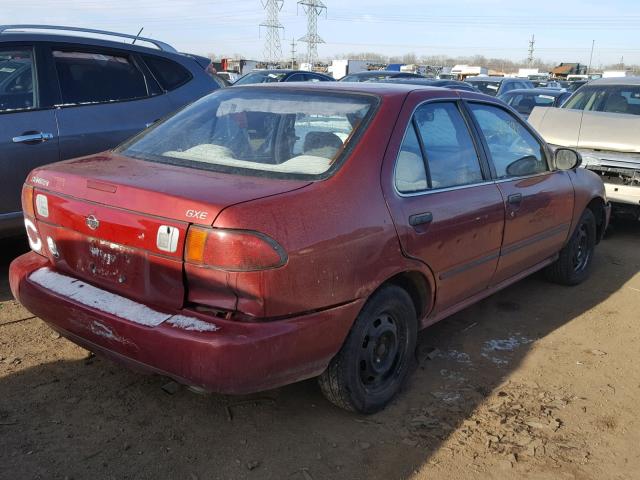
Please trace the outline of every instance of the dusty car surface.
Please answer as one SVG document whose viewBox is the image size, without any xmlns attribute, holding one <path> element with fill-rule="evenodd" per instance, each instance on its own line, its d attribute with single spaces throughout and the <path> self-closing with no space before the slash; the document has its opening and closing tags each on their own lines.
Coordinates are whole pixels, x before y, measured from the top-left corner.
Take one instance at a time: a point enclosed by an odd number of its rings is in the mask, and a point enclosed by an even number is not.
<svg viewBox="0 0 640 480">
<path fill-rule="evenodd" d="M 625 77 L 595 80 L 577 90 L 560 109 L 535 108 L 528 120 L 550 144 L 577 148 L 582 155 L 584 167 L 598 174 L 604 182 L 608 197 L 614 205 L 614 211 L 623 214 L 630 214 L 640 219 L 640 134 L 640 77 Z"/>
<path fill-rule="evenodd" d="M 418 331 L 544 267 L 552 280 L 573 286 L 588 277 L 595 247 L 608 223 L 608 208 L 602 181 L 593 173 L 576 167 L 581 159 L 575 151 L 559 148 L 554 157 L 543 140 L 504 103 L 478 93 L 403 85 L 326 82 L 322 84 L 281 84 L 224 89 L 205 97 L 111 153 L 95 155 L 38 168 L 29 175 L 23 190 L 25 223 L 33 251 L 15 260 L 10 266 L 10 284 L 15 298 L 63 335 L 90 350 L 208 391 L 237 394 L 258 391 L 316 376 L 326 397 L 340 407 L 369 414 L 384 407 L 395 395 L 409 371 Z"/>
</svg>

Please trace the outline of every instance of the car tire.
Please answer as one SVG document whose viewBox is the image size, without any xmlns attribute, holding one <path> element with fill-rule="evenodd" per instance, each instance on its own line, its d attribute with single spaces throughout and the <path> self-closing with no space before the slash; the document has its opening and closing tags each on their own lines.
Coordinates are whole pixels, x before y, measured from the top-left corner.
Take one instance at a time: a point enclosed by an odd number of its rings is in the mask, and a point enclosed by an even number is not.
<svg viewBox="0 0 640 480">
<path fill-rule="evenodd" d="M 571 286 L 578 285 L 588 278 L 590 273 L 597 235 L 596 226 L 596 220 L 593 213 L 590 209 L 586 209 L 583 213 L 570 239 L 560 252 L 558 260 L 547 268 L 545 273 L 548 279 L 559 284 Z"/>
<path fill-rule="evenodd" d="M 341 349 L 318 379 L 321 390 L 329 401 L 346 410 L 367 414 L 374 413 L 384 408 L 401 388 L 410 370 L 415 350 L 417 334 L 417 315 L 411 298 L 405 290 L 397 286 L 387 285 L 378 290 L 367 302 L 356 319 Z"/>
</svg>

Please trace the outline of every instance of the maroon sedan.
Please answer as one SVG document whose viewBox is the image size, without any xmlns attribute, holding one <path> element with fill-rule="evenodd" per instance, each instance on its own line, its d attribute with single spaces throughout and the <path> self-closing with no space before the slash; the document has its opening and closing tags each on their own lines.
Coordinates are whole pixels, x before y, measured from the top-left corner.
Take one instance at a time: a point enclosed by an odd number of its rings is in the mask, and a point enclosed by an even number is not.
<svg viewBox="0 0 640 480">
<path fill-rule="evenodd" d="M 243 394 L 318 376 L 322 392 L 335 404 L 352 411 L 375 412 L 390 401 L 408 374 L 418 331 L 545 267 L 551 280 L 573 286 L 589 275 L 594 249 L 608 224 L 609 210 L 602 182 L 593 173 L 579 168 L 580 154 L 565 148 L 552 153 L 542 139 L 507 106 L 482 94 L 408 85 L 335 83 L 241 87 L 215 92 L 148 130 L 114 151 L 50 165 L 32 171 L 22 192 L 25 223 L 33 251 L 13 261 L 9 274 L 14 297 L 64 336 L 90 350 L 207 391 Z"/>
</svg>

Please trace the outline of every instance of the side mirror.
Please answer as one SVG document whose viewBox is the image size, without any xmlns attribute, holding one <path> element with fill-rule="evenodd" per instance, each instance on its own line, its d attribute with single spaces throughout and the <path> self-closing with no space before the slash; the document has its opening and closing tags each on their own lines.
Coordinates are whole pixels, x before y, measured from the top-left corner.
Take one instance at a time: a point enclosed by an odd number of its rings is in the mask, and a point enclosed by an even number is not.
<svg viewBox="0 0 640 480">
<path fill-rule="evenodd" d="M 555 152 L 555 165 L 557 169 L 563 171 L 570 170 L 574 169 L 578 167 L 582 164 L 582 158 L 581 154 L 577 151 L 569 148 L 558 148 Z"/>
</svg>

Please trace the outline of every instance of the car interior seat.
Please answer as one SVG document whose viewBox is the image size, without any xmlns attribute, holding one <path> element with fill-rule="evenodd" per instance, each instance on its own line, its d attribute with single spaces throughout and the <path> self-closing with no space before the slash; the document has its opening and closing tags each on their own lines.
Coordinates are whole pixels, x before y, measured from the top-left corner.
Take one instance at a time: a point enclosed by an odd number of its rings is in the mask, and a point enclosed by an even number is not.
<svg viewBox="0 0 640 480">
<path fill-rule="evenodd" d="M 343 143 L 339 136 L 332 132 L 315 131 L 307 133 L 304 141 L 303 150 L 304 154 L 328 158 L 334 158 L 343 146 Z"/>
</svg>

